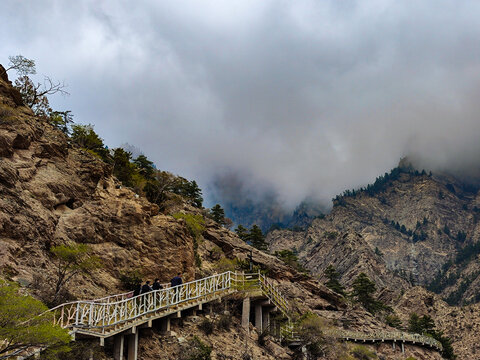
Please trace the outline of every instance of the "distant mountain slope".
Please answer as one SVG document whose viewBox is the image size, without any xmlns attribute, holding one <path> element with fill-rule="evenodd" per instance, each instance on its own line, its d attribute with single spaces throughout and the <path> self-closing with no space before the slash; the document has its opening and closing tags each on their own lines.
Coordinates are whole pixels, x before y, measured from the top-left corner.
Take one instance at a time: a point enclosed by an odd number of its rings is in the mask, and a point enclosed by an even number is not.
<svg viewBox="0 0 480 360">
<path fill-rule="evenodd" d="M 396 292 L 412 284 L 429 285 L 442 268 L 455 273 L 456 282 L 447 286 L 438 286 L 434 289 L 447 298 L 452 292 L 456 292 L 454 303 L 478 301 L 480 267 L 475 255 L 467 256 L 460 269 L 456 264 L 449 266 L 449 261 L 453 261 L 462 249 L 472 247 L 480 238 L 478 205 L 480 197 L 473 192 L 465 191 L 461 183 L 452 178 L 436 177 L 408 169 L 395 168 L 391 173 L 381 177 L 372 185 L 360 191 L 348 191 L 334 199 L 334 209 L 322 219 L 315 219 L 307 231 L 294 233 L 286 230 L 275 230 L 266 237 L 273 251 L 288 248 L 295 248 L 303 264 L 314 273 L 320 275 L 329 264 L 334 265 L 341 274 L 343 283 L 350 284 L 353 276 L 363 271 L 376 280 L 379 287 L 384 287 Z"/>
</svg>

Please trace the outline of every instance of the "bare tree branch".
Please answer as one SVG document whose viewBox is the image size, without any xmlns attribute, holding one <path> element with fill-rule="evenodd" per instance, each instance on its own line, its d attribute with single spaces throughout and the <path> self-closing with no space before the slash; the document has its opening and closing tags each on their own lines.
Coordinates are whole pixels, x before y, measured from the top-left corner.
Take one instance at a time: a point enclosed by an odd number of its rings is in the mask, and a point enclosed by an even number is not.
<svg viewBox="0 0 480 360">
<path fill-rule="evenodd" d="M 62 83 L 58 82 L 54 82 L 50 77 L 46 76 L 45 77 L 43 85 L 43 88 L 40 92 L 39 90 L 41 86 L 38 82 L 37 86 L 35 88 L 37 93 L 36 94 L 37 98 L 42 96 L 55 94 L 59 93 L 63 95 L 71 95 L 64 89 L 68 86 L 63 82 Z"/>
</svg>

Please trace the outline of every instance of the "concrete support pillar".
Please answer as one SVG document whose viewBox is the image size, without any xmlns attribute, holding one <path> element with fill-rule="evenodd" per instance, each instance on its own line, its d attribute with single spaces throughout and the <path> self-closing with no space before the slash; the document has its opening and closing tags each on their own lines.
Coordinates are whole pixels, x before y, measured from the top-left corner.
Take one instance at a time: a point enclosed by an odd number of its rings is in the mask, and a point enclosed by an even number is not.
<svg viewBox="0 0 480 360">
<path fill-rule="evenodd" d="M 169 317 L 165 317 L 160 319 L 160 332 L 164 335 L 170 335 L 171 325 L 171 321 Z"/>
<path fill-rule="evenodd" d="M 255 327 L 256 327 L 258 332 L 261 333 L 263 330 L 262 310 L 262 305 L 260 304 L 255 304 Z"/>
<path fill-rule="evenodd" d="M 128 336 L 128 360 L 138 360 L 138 332 L 135 332 L 135 333 Z"/>
<path fill-rule="evenodd" d="M 395 346 L 396 344 L 395 339 L 392 344 L 393 344 L 392 347 L 393 345 L 393 350 L 395 350 Z"/>
<path fill-rule="evenodd" d="M 124 355 L 124 336 L 123 334 L 119 334 L 114 336 L 114 360 L 124 360 L 123 353 Z"/>
<path fill-rule="evenodd" d="M 401 345 L 402 354 L 404 354 L 405 350 L 404 349 L 404 342 L 402 342 Z"/>
<path fill-rule="evenodd" d="M 264 307 L 263 309 L 262 318 L 262 326 L 263 330 L 265 330 L 269 328 L 270 324 L 270 312 L 268 308 Z"/>
<path fill-rule="evenodd" d="M 243 299 L 242 314 L 242 326 L 244 329 L 248 329 L 249 328 L 250 314 L 250 299 L 251 298 L 247 297 Z"/>
<path fill-rule="evenodd" d="M 308 355 L 306 346 L 302 346 L 301 350 L 302 354 L 302 358 L 303 360 L 307 360 L 308 359 Z"/>
</svg>

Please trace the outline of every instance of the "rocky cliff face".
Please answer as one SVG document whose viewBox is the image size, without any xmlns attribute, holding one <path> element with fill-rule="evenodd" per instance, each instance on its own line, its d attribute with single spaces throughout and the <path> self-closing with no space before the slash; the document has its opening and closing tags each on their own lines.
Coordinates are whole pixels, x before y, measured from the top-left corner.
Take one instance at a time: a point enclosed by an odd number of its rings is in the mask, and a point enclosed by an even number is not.
<svg viewBox="0 0 480 360">
<path fill-rule="evenodd" d="M 34 116 L 29 108 L 17 105 L 11 97 L 0 96 L 0 152 L 3 156 L 0 160 L 0 268 L 13 279 L 25 284 L 33 284 L 35 276 L 40 275 L 48 279 L 52 274 L 54 266 L 49 250 L 52 246 L 69 242 L 86 243 L 90 244 L 95 254 L 101 258 L 104 267 L 94 275 L 93 283 L 86 284 L 86 279 L 78 278 L 70 286 L 71 297 L 91 297 L 119 291 L 119 273 L 131 269 L 143 268 L 150 277 L 158 276 L 167 281 L 178 271 L 182 271 L 189 279 L 194 277 L 194 255 L 192 238 L 182 222 L 158 213 L 158 208 L 122 185 L 112 177 L 110 168 L 96 157 L 80 149 L 70 146 L 65 135 Z M 0 80 L 1 94 L 8 94 L 9 84 L 4 80 Z"/>
<path fill-rule="evenodd" d="M 431 293 L 422 288 L 417 286 L 409 290 L 403 294 L 394 307 L 396 312 L 403 321 L 404 325 L 408 323 L 409 315 L 414 312 L 421 316 L 428 315 L 434 319 L 437 327 L 444 330 L 446 335 L 452 339 L 454 348 L 459 359 L 476 359 L 480 357 L 480 346 L 478 343 L 478 334 L 480 330 L 480 305 L 478 304 L 462 307 L 453 307 L 441 300 L 438 296 Z"/>
</svg>

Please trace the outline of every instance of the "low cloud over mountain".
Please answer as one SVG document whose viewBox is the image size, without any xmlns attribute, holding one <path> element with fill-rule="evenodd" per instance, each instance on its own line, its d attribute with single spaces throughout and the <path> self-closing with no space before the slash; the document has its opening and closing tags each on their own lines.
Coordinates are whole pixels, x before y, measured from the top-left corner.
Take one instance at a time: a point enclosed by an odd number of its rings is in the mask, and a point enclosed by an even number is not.
<svg viewBox="0 0 480 360">
<path fill-rule="evenodd" d="M 59 1 L 25 2 L 6 0 L 0 6 L 0 31 L 6 35 L 0 45 L 1 63 L 8 62 L 7 55 L 21 54 L 37 60 L 38 72 L 68 82 L 71 97 L 52 99 L 53 105 L 60 110 L 71 109 L 77 122 L 90 123 L 111 147 L 127 142 L 139 147 L 160 167 L 198 180 L 213 201 L 210 184 L 232 176 L 239 179 L 245 192 L 255 199 L 265 191 L 278 197 L 278 203 L 291 208 L 308 196 L 326 202 L 343 189 L 362 186 L 396 165 L 401 157 L 408 155 L 421 167 L 475 174 L 479 167 L 480 141 L 479 99 L 480 89 L 480 4 L 473 1 L 361 1 L 251 1 L 159 2 L 139 1 L 134 4 L 114 1 L 63 2 Z"/>
</svg>

